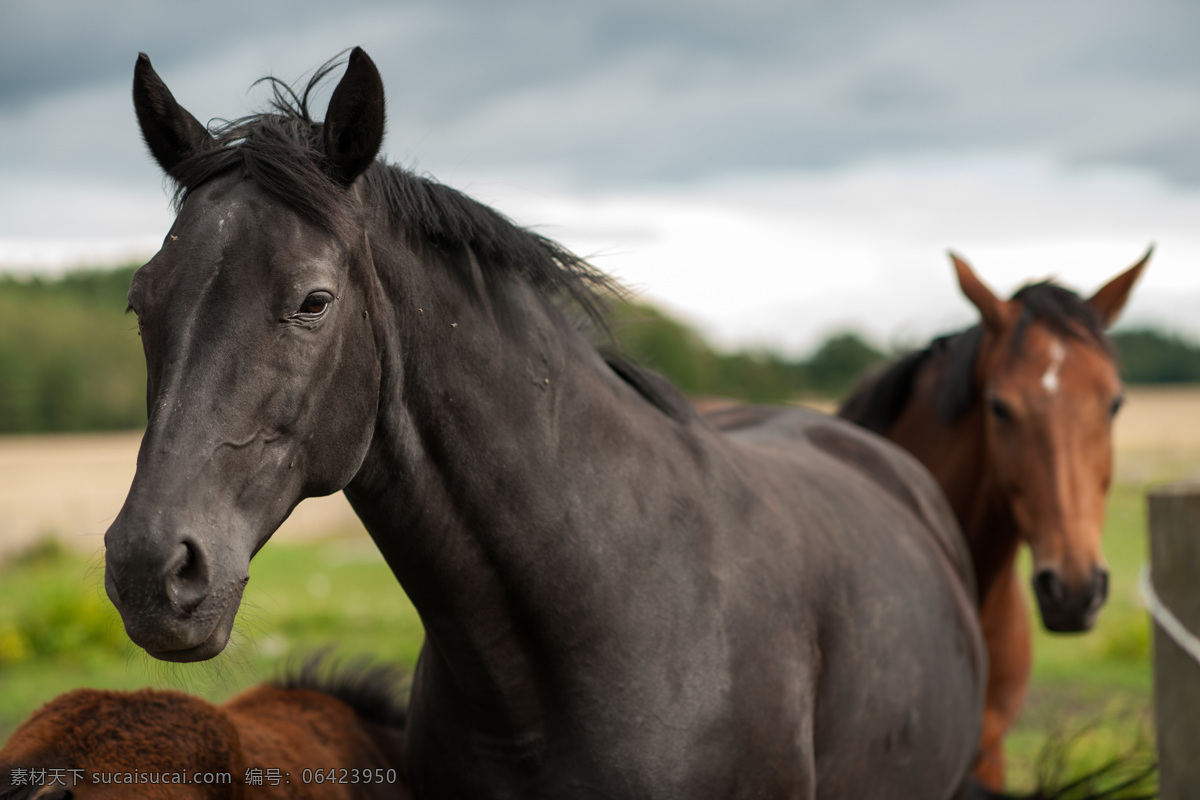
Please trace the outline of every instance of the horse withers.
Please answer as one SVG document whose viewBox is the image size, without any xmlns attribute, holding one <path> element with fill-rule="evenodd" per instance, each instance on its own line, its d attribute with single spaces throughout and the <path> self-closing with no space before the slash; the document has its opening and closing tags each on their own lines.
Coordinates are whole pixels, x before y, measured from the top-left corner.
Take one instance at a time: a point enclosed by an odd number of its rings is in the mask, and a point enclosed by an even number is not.
<svg viewBox="0 0 1200 800">
<path fill-rule="evenodd" d="M 982 710 L 984 660 L 968 554 L 937 485 L 904 451 L 845 422 L 793 408 L 742 409 L 719 432 L 664 380 L 625 361 L 603 356 L 571 318 L 599 317 L 610 283 L 584 260 L 451 189 L 376 160 L 385 118 L 382 81 L 371 59 L 355 48 L 321 123 L 308 114 L 309 93 L 277 87 L 275 109 L 210 132 L 178 104 L 143 55 L 135 67 L 134 106 L 149 150 L 179 188 L 177 217 L 159 253 L 135 275 L 128 295 L 146 350 L 149 419 L 129 497 L 106 534 L 106 587 L 132 639 L 156 657 L 183 662 L 211 658 L 225 647 L 254 555 L 301 498 L 343 490 L 422 618 L 427 636 L 414 676 L 403 758 L 410 789 L 416 797 L 951 798 L 962 788 L 975 753 Z"/>
<path fill-rule="evenodd" d="M 985 785 L 999 789 L 1004 779 L 1003 739 L 1022 707 L 1032 661 L 1028 615 L 1016 568 L 1016 554 L 1023 541 L 1033 552 L 1033 588 L 1044 625 L 1053 632 L 1077 632 L 1091 629 L 1108 593 L 1108 573 L 1101 549 L 1106 497 L 1112 476 L 1112 421 L 1123 399 L 1113 346 L 1104 330 L 1115 321 L 1149 258 L 1149 253 L 1086 300 L 1051 282 L 1028 284 L 1007 301 L 999 300 L 961 257 L 951 255 L 960 287 L 980 313 L 980 323 L 964 332 L 937 339 L 925 349 L 899 359 L 865 379 L 842 404 L 840 415 L 891 439 L 915 455 L 936 477 L 956 514 L 972 556 L 978 590 L 981 621 L 989 652 L 989 678 L 981 755 L 974 773 Z"/>
<path fill-rule="evenodd" d="M 149 800 L 363 800 L 408 798 L 401 761 L 404 737 L 404 708 L 396 698 L 396 672 L 382 667 L 345 669 L 331 673 L 315 660 L 282 682 L 255 687 L 218 706 L 197 697 L 176 691 L 146 689 L 130 692 L 77 689 L 49 701 L 17 728 L 0 751 L 0 800 L 76 800 L 134 798 Z"/>
</svg>

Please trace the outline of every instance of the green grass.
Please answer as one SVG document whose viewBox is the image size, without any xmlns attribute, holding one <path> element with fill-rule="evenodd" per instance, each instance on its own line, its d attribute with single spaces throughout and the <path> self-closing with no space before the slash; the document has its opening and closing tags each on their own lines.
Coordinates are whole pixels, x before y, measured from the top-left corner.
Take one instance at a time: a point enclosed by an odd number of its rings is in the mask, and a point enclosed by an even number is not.
<svg viewBox="0 0 1200 800">
<path fill-rule="evenodd" d="M 117 615 L 103 594 L 103 562 L 46 546 L 0 567 L 0 741 L 41 702 L 78 685 L 122 690 L 148 685 L 183 689 L 216 700 L 277 674 L 289 654 L 309 652 L 332 644 L 340 654 L 363 654 L 411 669 L 424 637 L 419 619 L 369 539 L 359 534 L 300 545 L 273 541 L 255 558 L 232 644 L 219 658 L 201 664 L 170 665 L 152 660 L 127 641 Z M 1136 596 L 1136 574 L 1147 556 L 1143 486 L 1116 486 L 1110 500 L 1104 547 L 1111 569 L 1111 596 L 1095 630 L 1087 635 L 1051 635 L 1036 625 L 1034 677 L 1025 713 L 1009 739 L 1010 773 L 1014 789 L 1031 787 L 1039 754 L 1051 739 L 1080 733 L 1071 764 L 1094 767 L 1102 759 L 1150 736 L 1151 680 L 1149 622 Z"/>
</svg>

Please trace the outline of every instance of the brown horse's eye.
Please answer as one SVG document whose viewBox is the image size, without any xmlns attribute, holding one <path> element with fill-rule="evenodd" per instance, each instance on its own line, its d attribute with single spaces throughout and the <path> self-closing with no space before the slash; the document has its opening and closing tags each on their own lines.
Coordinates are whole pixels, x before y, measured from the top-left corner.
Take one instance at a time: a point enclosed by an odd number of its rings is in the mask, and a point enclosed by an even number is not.
<svg viewBox="0 0 1200 800">
<path fill-rule="evenodd" d="M 1109 411 L 1111 417 L 1115 417 L 1123 405 L 1124 401 L 1124 396 L 1117 396 L 1111 403 Z"/>
<path fill-rule="evenodd" d="M 994 418 L 1000 422 L 1011 422 L 1013 418 L 1012 412 L 1009 406 L 1003 401 L 996 397 L 988 397 L 988 404 L 989 410 Z"/>
</svg>

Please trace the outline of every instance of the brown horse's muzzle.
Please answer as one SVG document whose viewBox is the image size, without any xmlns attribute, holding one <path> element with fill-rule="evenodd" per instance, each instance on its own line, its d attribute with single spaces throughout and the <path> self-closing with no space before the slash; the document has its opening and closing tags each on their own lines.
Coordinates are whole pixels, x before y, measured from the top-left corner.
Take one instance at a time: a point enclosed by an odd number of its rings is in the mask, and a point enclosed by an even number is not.
<svg viewBox="0 0 1200 800">
<path fill-rule="evenodd" d="M 1074 591 L 1064 582 L 1058 570 L 1047 568 L 1039 570 L 1031 580 L 1045 627 L 1052 632 L 1083 632 L 1091 629 L 1094 625 L 1100 609 L 1106 601 L 1108 592 L 1108 571 L 1101 567 L 1093 566 L 1090 580 Z"/>
</svg>

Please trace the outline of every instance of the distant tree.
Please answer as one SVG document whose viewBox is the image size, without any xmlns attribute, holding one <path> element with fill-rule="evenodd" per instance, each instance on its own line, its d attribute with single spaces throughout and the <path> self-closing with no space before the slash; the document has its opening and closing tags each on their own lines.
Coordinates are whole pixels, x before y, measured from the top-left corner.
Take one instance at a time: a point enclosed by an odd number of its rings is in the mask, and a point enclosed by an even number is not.
<svg viewBox="0 0 1200 800">
<path fill-rule="evenodd" d="M 835 399 L 846 393 L 863 373 L 886 358 L 885 354 L 864 341 L 857 333 L 847 332 L 830 336 L 804 364 L 808 385 L 815 394 Z"/>
<path fill-rule="evenodd" d="M 697 331 L 651 306 L 638 305 L 618 310 L 614 327 L 620 350 L 644 365 L 661 372 L 687 394 L 727 397 L 752 402 L 785 402 L 801 396 L 835 397 L 845 392 L 863 371 L 882 360 L 884 354 L 864 341 L 858 334 L 848 332 L 835 335 L 822 344 L 810 359 L 789 359 L 768 350 L 741 350 L 730 353 L 717 353 Z"/>
<path fill-rule="evenodd" d="M 718 358 L 701 335 L 690 327 L 646 303 L 615 307 L 611 326 L 622 354 L 668 377 L 684 392 L 692 395 L 710 393 L 717 379 Z"/>
<path fill-rule="evenodd" d="M 1112 336 L 1120 357 L 1122 375 L 1125 381 L 1131 383 L 1177 383 L 1200 382 L 1200 347 L 1177 336 L 1146 328 L 1117 331 Z"/>
<path fill-rule="evenodd" d="M 74 272 L 59 278 L 30 278 L 0 277 L 0 400 L 0 433 L 23 433 L 137 428 L 145 423 L 145 371 L 135 321 L 125 314 L 126 294 L 134 267 L 115 270 Z"/>
<path fill-rule="evenodd" d="M 718 379 L 705 394 L 741 399 L 748 402 L 761 403 L 785 402 L 795 396 L 801 388 L 798 373 L 792 364 L 769 352 L 745 350 L 720 356 Z"/>
<path fill-rule="evenodd" d="M 0 433 L 98 430 L 133 428 L 145 425 L 144 364 L 134 319 L 125 314 L 125 296 L 135 267 L 74 272 L 58 278 L 0 278 Z M 808 358 L 789 358 L 763 349 L 717 352 L 696 329 L 647 304 L 617 305 L 611 323 L 617 351 L 665 375 L 688 395 L 720 396 L 752 402 L 782 402 L 802 397 L 836 398 L 844 394 L 863 372 L 883 360 L 886 355 L 853 331 L 830 335 Z M 1120 355 L 1123 377 L 1130 383 L 1200 382 L 1200 347 L 1177 336 L 1149 329 L 1119 331 L 1113 337 Z"/>
</svg>

